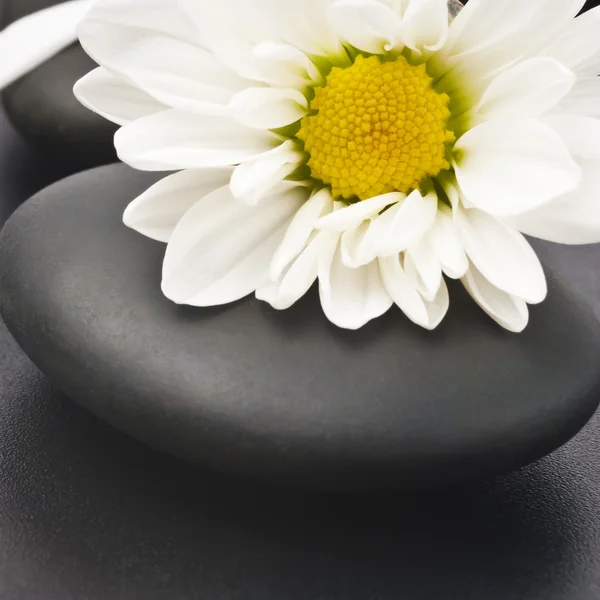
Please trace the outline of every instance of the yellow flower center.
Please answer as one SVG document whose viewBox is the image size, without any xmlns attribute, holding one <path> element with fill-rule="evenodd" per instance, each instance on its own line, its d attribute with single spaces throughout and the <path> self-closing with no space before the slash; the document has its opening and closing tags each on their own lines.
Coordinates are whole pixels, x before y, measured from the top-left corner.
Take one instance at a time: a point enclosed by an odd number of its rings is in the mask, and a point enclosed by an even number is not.
<svg viewBox="0 0 600 600">
<path fill-rule="evenodd" d="M 311 155 L 308 163 L 313 177 L 331 186 L 333 196 L 351 201 L 358 198 L 362 200 L 393 191 L 406 193 L 417 188 L 424 179 L 435 176 L 442 170 L 450 167 L 447 158 L 447 143 L 454 140 L 454 133 L 447 128 L 449 114 L 449 95 L 435 91 L 424 65 L 413 66 L 402 56 L 393 61 L 382 62 L 376 55 L 366 58 L 359 55 L 353 65 L 347 68 L 334 68 L 329 75 L 324 86 L 316 89 L 311 105 L 311 114 L 303 118 L 298 136 L 305 143 L 305 150 Z"/>
</svg>

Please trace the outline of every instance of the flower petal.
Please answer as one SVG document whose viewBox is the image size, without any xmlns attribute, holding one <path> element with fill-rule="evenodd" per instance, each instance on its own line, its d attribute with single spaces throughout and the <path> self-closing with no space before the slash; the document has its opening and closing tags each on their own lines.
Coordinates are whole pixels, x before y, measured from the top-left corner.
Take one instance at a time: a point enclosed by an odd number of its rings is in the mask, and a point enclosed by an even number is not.
<svg viewBox="0 0 600 600">
<path fill-rule="evenodd" d="M 405 45 L 413 50 L 431 52 L 439 50 L 447 40 L 449 17 L 447 0 L 412 0 L 404 13 L 401 34 L 402 40 Z"/>
<path fill-rule="evenodd" d="M 129 165 L 142 170 L 171 170 L 230 165 L 257 158 L 280 145 L 281 141 L 278 135 L 268 132 L 245 127 L 229 117 L 217 116 L 203 116 L 176 110 L 168 110 L 136 120 L 120 129 L 115 136 L 115 144 L 119 157 Z"/>
<path fill-rule="evenodd" d="M 306 198 L 306 191 L 298 187 L 279 197 L 275 196 L 254 207 L 249 207 L 235 200 L 226 186 L 210 194 L 195 204 L 184 216 L 175 229 L 168 245 L 163 266 L 162 288 L 165 295 L 176 303 L 200 306 L 220 305 L 235 301 L 253 292 L 269 280 L 268 269 L 274 252 L 281 241 L 289 223 Z"/>
<path fill-rule="evenodd" d="M 376 218 L 373 225 L 373 240 L 378 256 L 390 256 L 404 250 L 411 245 L 417 242 L 434 223 L 437 211 L 438 199 L 436 193 L 431 193 L 423 197 L 418 190 L 414 190 L 408 197 L 391 207 Z"/>
<path fill-rule="evenodd" d="M 524 299 L 529 303 L 539 303 L 545 299 L 547 292 L 547 286 L 543 269 L 536 254 L 522 234 L 502 223 L 493 217 L 477 209 L 461 209 L 455 212 L 456 223 L 466 252 L 470 260 L 477 268 L 493 285 L 510 294 Z"/>
<path fill-rule="evenodd" d="M 444 210 L 439 210 L 433 227 L 428 235 L 433 250 L 436 254 L 444 273 L 449 277 L 453 279 L 459 279 L 464 276 L 469 266 L 468 260 L 452 217 L 451 213 Z"/>
<path fill-rule="evenodd" d="M 413 282 L 404 271 L 397 256 L 378 258 L 382 277 L 386 290 L 396 304 L 410 320 L 424 328 L 431 330 L 438 326 L 447 312 L 449 304 L 449 298 L 446 284 L 442 281 L 437 294 L 432 303 L 424 300 L 417 290 Z"/>
<path fill-rule="evenodd" d="M 270 276 L 272 280 L 279 279 L 283 271 L 296 256 L 303 250 L 315 228 L 315 225 L 319 218 L 333 210 L 333 200 L 328 189 L 323 188 L 309 199 L 298 211 L 291 222 L 280 245 L 274 254 L 270 267 Z"/>
<path fill-rule="evenodd" d="M 575 188 L 580 182 L 581 172 L 562 140 L 551 128 L 539 121 L 532 119 L 515 120 L 497 119 L 478 125 L 459 139 L 455 147 L 455 172 L 460 187 L 467 200 L 475 206 L 493 215 L 509 215 L 527 211 Z"/>
<path fill-rule="evenodd" d="M 600 119 L 593 118 L 581 115 L 548 115 L 544 120 L 561 138 L 575 159 L 587 159 L 600 161 Z"/>
<path fill-rule="evenodd" d="M 582 183 L 576 190 L 554 200 L 537 209 L 508 219 L 507 223 L 525 234 L 553 242 L 567 244 L 588 244 L 600 242 L 600 160 L 593 160 L 581 159 L 580 163 L 582 167 L 583 175 Z"/>
<path fill-rule="evenodd" d="M 486 279 L 472 264 L 462 281 L 463 285 L 481 308 L 495 321 L 507 330 L 517 333 L 522 332 L 528 324 L 529 316 L 528 306 L 523 299 L 513 296 L 497 288 Z"/>
<path fill-rule="evenodd" d="M 329 8 L 328 15 L 331 22 L 344 40 L 359 50 L 374 54 L 382 54 L 391 50 L 398 45 L 401 31 L 401 21 L 398 14 L 390 7 L 375 0 L 336 0 Z"/>
<path fill-rule="evenodd" d="M 256 294 L 257 299 L 268 302 L 275 309 L 282 310 L 290 307 L 306 293 L 317 279 L 319 259 L 323 243 L 323 236 L 332 235 L 328 232 L 321 232 L 311 241 L 276 280 L 267 283 L 257 289 Z"/>
<path fill-rule="evenodd" d="M 293 89 L 271 88 L 258 88 L 249 88 L 235 95 L 229 105 L 231 115 L 239 122 L 249 127 L 264 129 L 274 129 L 287 126 L 300 120 L 308 111 L 308 101 L 302 93 Z"/>
<path fill-rule="evenodd" d="M 363 221 L 378 214 L 385 207 L 396 203 L 405 198 L 405 195 L 398 192 L 394 192 L 381 195 L 346 206 L 320 219 L 316 226 L 320 229 L 325 229 L 342 232 L 356 227 Z"/>
<path fill-rule="evenodd" d="M 167 106 L 155 99 L 145 92 L 114 75 L 102 67 L 99 67 L 89 73 L 76 83 L 74 89 L 74 94 L 83 105 L 107 119 L 120 125 L 124 125 L 136 119 L 165 110 Z"/>
<path fill-rule="evenodd" d="M 79 37 L 84 48 L 96 62 L 144 90 L 161 102 L 173 107 L 204 113 L 220 111 L 236 92 L 248 86 L 248 82 L 234 73 L 213 55 L 194 41 L 194 31 L 185 20 L 177 6 L 163 0 L 105 0 L 94 5 L 79 27 Z"/>
<path fill-rule="evenodd" d="M 600 78 L 595 76 L 580 79 L 576 82 L 569 94 L 564 98 L 556 108 L 556 113 L 571 113 L 593 117 L 600 118 Z"/>
<path fill-rule="evenodd" d="M 148 237 L 163 242 L 168 242 L 177 224 L 188 210 L 198 201 L 207 195 L 227 184 L 232 174 L 232 168 L 222 168 L 195 170 L 185 170 L 166 177 L 154 185 L 130 203 L 124 212 L 123 221 L 129 227 Z"/>
<path fill-rule="evenodd" d="M 443 281 L 442 270 L 440 262 L 432 247 L 429 236 L 427 236 L 407 250 L 404 256 L 404 267 L 405 271 L 425 300 L 432 301 L 437 296 L 440 287 Z"/>
<path fill-rule="evenodd" d="M 555 36 L 550 45 L 542 50 L 543 55 L 554 57 L 568 68 L 578 72 L 585 71 L 586 64 L 600 60 L 600 7 L 595 7 L 570 21 L 559 35 Z M 588 73 L 597 76 L 598 72 Z"/>
<path fill-rule="evenodd" d="M 306 54 L 291 45 L 264 41 L 255 46 L 253 51 L 257 68 L 260 72 L 260 79 L 278 87 L 292 87 L 296 89 L 301 89 L 308 85 L 324 85 L 325 79 L 313 62 Z"/>
<path fill-rule="evenodd" d="M 341 241 L 341 257 L 344 265 L 351 268 L 358 268 L 371 262 L 376 258 L 377 253 L 372 242 L 372 238 L 369 234 L 372 227 L 372 221 L 366 220 L 355 228 L 348 230 L 342 234 Z"/>
<path fill-rule="evenodd" d="M 232 176 L 230 185 L 233 196 L 249 205 L 255 205 L 263 198 L 271 194 L 275 187 L 279 184 L 301 164 L 305 156 L 303 152 L 295 150 L 293 142 L 288 140 L 272 152 L 263 157 L 253 161 L 245 162 L 236 167 Z"/>
<path fill-rule="evenodd" d="M 486 90 L 476 110 L 478 115 L 487 119 L 494 118 L 509 118 L 513 117 L 522 118 L 540 115 L 552 108 L 566 96 L 572 88 L 576 80 L 575 75 L 554 59 L 545 57 L 536 57 L 521 62 L 499 74 L 490 84 Z"/>
<path fill-rule="evenodd" d="M 319 288 L 321 304 L 325 314 L 330 321 L 339 327 L 347 329 L 358 329 L 371 320 L 380 316 L 389 310 L 393 303 L 383 284 L 378 262 L 374 261 L 367 265 L 354 269 L 348 268 L 342 263 L 340 247 L 338 243 L 336 250 L 329 260 L 320 259 L 319 270 Z"/>
</svg>

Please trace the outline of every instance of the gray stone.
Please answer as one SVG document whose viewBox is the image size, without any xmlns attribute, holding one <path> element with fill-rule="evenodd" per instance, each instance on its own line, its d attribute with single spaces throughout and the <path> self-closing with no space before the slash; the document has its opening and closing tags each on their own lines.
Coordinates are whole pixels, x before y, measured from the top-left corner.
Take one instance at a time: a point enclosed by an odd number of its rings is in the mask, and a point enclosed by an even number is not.
<svg viewBox="0 0 600 600">
<path fill-rule="evenodd" d="M 592 310 L 548 266 L 549 298 L 532 311 L 531 323 L 522 335 L 507 333 L 493 323 L 456 284 L 451 287 L 451 309 L 445 322 L 433 333 L 414 326 L 396 309 L 357 332 L 340 331 L 325 320 L 314 291 L 288 311 L 278 312 L 251 297 L 227 307 L 204 309 L 175 306 L 160 294 L 160 274 L 164 246 L 143 237 L 120 224 L 125 205 L 159 176 L 135 172 L 123 166 L 110 166 L 74 176 L 43 191 L 20 208 L 7 224 L 0 239 L 0 310 L 10 331 L 34 362 L 73 399 L 107 422 L 158 448 L 219 470 L 262 477 L 275 482 L 324 488 L 402 487 L 440 484 L 491 475 L 520 467 L 550 452 L 571 438 L 591 417 L 600 399 L 600 326 Z"/>
</svg>

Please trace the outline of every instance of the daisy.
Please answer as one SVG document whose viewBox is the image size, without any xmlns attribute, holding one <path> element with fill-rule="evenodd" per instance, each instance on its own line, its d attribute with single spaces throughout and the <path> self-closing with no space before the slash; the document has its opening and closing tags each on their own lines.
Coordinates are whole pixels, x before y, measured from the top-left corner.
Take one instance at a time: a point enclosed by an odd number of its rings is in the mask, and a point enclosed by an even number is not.
<svg viewBox="0 0 600 600">
<path fill-rule="evenodd" d="M 161 289 L 173 302 L 198 306 L 223 305 L 252 294 L 279 310 L 289 308 L 318 281 L 321 304 L 327 319 L 342 328 L 357 329 L 396 305 L 415 323 L 431 330 L 440 323 L 450 306 L 446 279 L 458 279 L 484 311 L 509 331 L 522 331 L 528 322 L 528 305 L 543 301 L 548 290 L 540 262 L 523 234 L 561 243 L 580 244 L 600 241 L 600 18 L 600 8 L 578 16 L 585 0 L 473 0 L 454 18 L 456 1 L 438 0 L 101 0 L 87 15 L 78 29 L 82 46 L 101 66 L 78 82 L 74 91 L 83 104 L 121 126 L 114 140 L 120 159 L 137 169 L 175 172 L 132 201 L 124 213 L 125 225 L 166 244 Z"/>
</svg>

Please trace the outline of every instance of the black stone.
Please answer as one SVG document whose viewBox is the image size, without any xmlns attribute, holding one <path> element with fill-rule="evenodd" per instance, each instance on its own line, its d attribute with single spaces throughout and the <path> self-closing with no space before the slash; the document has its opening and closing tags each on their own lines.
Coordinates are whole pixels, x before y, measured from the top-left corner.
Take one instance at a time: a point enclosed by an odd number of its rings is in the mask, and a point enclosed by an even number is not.
<svg viewBox="0 0 600 600">
<path fill-rule="evenodd" d="M 80 104 L 74 96 L 72 89 L 76 81 L 97 66 L 85 53 L 77 42 L 61 52 L 5 89 L 1 96 L 8 117 L 17 130 L 34 146 L 44 152 L 53 160 L 76 169 L 92 167 L 116 161 L 113 139 L 117 126 L 102 118 Z M 3 0 L 3 10 L 0 14 L 0 25 L 6 25 L 30 13 L 59 3 L 59 0 Z"/>
<path fill-rule="evenodd" d="M 600 399 L 600 326 L 591 309 L 548 268 L 549 300 L 532 310 L 531 324 L 522 335 L 506 333 L 485 316 L 457 285 L 451 288 L 452 307 L 446 321 L 433 333 L 414 326 L 396 309 L 357 332 L 340 331 L 325 320 L 314 292 L 289 311 L 278 312 L 252 298 L 222 308 L 202 309 L 175 306 L 162 296 L 159 284 L 164 246 L 123 227 L 120 216 L 128 202 L 158 178 L 120 166 L 110 166 L 80 174 L 49 187 L 22 206 L 5 226 L 0 241 L 0 310 L 10 331 L 34 362 L 72 398 L 109 423 L 158 448 L 219 470 L 261 476 L 274 481 L 327 488 L 395 487 L 438 484 L 488 475 L 517 468 L 554 450 L 576 433 L 593 414 Z"/>
</svg>

